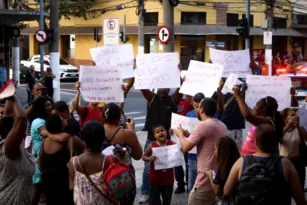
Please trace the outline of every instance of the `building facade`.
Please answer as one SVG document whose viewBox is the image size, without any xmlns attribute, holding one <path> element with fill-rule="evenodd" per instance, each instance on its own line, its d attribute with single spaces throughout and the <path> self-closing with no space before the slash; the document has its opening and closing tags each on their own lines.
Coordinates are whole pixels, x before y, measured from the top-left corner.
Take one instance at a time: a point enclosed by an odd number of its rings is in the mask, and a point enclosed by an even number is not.
<svg viewBox="0 0 307 205">
<path fill-rule="evenodd" d="M 215 0 L 200 0 L 196 2 L 187 0 L 181 2 L 174 10 L 175 51 L 180 53 L 180 59 L 184 70 L 188 67 L 190 59 L 195 59 L 208 62 L 210 58 L 209 53 L 209 47 L 216 44 L 218 49 L 229 50 L 239 50 L 245 48 L 245 42 L 243 37 L 239 36 L 236 31 L 238 20 L 245 17 L 245 5 L 244 1 L 239 1 L 224 0 L 222 4 Z M 103 28 L 103 19 L 109 17 L 116 17 L 120 19 L 121 29 L 123 29 L 124 19 L 124 15 L 126 15 L 126 25 L 127 43 L 133 44 L 134 51 L 136 56 L 138 52 L 138 30 L 137 1 L 120 1 L 112 2 L 105 0 L 97 1 L 96 6 L 87 13 L 87 19 L 81 18 L 61 19 L 60 24 L 60 55 L 71 63 L 78 66 L 82 64 L 91 64 L 90 48 L 103 45 L 102 26 Z M 284 8 L 276 7 L 274 10 L 273 53 L 279 52 L 283 53 L 292 51 L 292 38 L 304 38 L 304 31 L 298 31 L 292 28 L 292 19 L 291 4 L 282 6 Z M 144 31 L 145 35 L 145 53 L 156 52 L 163 52 L 163 45 L 159 43 L 157 35 L 159 27 L 163 25 L 163 10 L 161 1 L 147 0 L 145 4 L 146 13 L 144 17 L 145 25 Z M 251 29 L 250 33 L 251 37 L 251 57 L 260 56 L 264 56 L 263 33 L 263 23 L 266 18 L 266 5 L 262 2 L 251 0 Z M 22 56 L 27 59 L 31 55 L 39 53 L 39 46 L 34 37 L 34 33 L 39 28 L 36 22 L 28 23 L 28 28 L 23 29 L 22 33 L 28 40 L 29 56 Z M 94 28 L 99 28 L 99 34 L 101 39 L 96 46 L 94 38 Z"/>
</svg>

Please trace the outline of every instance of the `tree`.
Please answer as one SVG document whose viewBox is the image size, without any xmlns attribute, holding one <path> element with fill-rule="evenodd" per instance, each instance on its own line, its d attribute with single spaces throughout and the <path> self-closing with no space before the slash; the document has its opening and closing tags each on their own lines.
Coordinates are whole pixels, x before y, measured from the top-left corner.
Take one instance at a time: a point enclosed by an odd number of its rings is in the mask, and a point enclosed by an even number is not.
<svg viewBox="0 0 307 205">
<path fill-rule="evenodd" d="M 94 6 L 96 2 L 96 0 L 60 0 L 59 10 L 60 18 L 64 17 L 66 19 L 70 19 L 70 17 L 84 17 L 86 20 L 86 11 Z M 34 10 L 33 4 L 29 4 L 27 0 L 9 0 L 9 4 L 11 8 L 19 10 Z M 52 4 L 52 0 L 44 0 L 44 10 L 49 13 L 50 7 L 51 2 Z M 38 3 L 39 3 L 39 0 L 34 0 Z"/>
</svg>

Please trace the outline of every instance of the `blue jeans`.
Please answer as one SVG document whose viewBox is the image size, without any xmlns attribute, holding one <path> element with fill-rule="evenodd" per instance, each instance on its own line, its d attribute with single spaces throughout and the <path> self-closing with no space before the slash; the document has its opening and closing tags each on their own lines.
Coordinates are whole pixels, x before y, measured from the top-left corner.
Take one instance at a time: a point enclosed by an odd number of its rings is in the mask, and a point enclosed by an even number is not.
<svg viewBox="0 0 307 205">
<path fill-rule="evenodd" d="M 194 185 L 197 175 L 197 154 L 192 154 L 188 153 L 188 191 L 190 192 L 192 189 Z"/>
<path fill-rule="evenodd" d="M 31 102 L 33 97 L 32 95 L 32 91 L 30 90 L 31 91 L 27 91 L 27 97 L 28 95 L 27 103 Z"/>
<path fill-rule="evenodd" d="M 144 168 L 142 180 L 141 192 L 143 196 L 144 195 L 149 196 L 150 188 L 149 178 L 150 174 L 150 167 L 151 163 L 149 162 L 145 162 L 144 164 Z M 145 144 L 144 149 L 145 151 L 146 149 L 147 148 L 150 143 L 151 145 L 152 140 L 148 139 L 147 140 Z"/>
</svg>

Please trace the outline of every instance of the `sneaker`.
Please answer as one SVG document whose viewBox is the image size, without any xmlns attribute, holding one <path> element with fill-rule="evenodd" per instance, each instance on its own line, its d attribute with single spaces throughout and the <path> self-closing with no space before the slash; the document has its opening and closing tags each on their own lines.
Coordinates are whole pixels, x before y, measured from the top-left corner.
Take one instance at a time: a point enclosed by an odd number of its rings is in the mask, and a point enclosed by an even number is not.
<svg viewBox="0 0 307 205">
<path fill-rule="evenodd" d="M 180 194 L 185 192 L 185 187 L 183 186 L 178 186 L 174 192 L 176 194 Z"/>
<path fill-rule="evenodd" d="M 149 196 L 145 195 L 144 195 L 140 197 L 139 204 L 144 204 L 148 203 L 149 199 Z"/>
</svg>

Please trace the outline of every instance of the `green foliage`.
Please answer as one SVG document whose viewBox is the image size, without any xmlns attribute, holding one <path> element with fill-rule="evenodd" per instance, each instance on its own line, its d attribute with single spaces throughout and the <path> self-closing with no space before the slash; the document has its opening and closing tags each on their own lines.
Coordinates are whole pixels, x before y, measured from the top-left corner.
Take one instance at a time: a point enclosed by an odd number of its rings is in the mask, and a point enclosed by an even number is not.
<svg viewBox="0 0 307 205">
<path fill-rule="evenodd" d="M 59 9 L 60 17 L 64 17 L 66 19 L 70 19 L 71 16 L 78 17 L 84 17 L 86 20 L 86 11 L 94 6 L 96 2 L 96 0 L 60 0 L 60 4 Z"/>
</svg>

